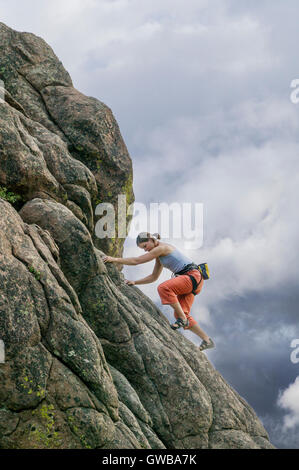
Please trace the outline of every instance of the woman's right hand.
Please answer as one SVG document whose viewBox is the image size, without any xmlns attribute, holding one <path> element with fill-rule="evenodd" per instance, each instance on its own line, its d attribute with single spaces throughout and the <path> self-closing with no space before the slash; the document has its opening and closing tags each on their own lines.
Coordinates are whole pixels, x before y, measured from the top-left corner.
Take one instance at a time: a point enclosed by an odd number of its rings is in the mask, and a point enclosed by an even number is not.
<svg viewBox="0 0 299 470">
<path fill-rule="evenodd" d="M 135 281 L 125 279 L 125 283 L 128 285 L 135 285 Z"/>
</svg>

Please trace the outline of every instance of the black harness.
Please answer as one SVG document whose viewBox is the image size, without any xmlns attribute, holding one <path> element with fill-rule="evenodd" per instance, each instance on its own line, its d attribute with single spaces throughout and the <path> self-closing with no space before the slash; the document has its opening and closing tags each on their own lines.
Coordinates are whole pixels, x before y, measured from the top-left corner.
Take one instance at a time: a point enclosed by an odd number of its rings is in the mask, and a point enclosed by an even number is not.
<svg viewBox="0 0 299 470">
<path fill-rule="evenodd" d="M 198 294 L 194 291 L 196 291 L 199 285 L 202 280 L 202 274 L 199 268 L 195 263 L 190 263 L 192 264 L 186 265 L 184 269 L 176 273 L 175 272 L 175 276 L 182 275 L 188 275 L 190 278 L 192 282 L 192 293 L 194 296 Z M 200 272 L 201 276 L 201 278 L 199 282 L 197 282 L 195 278 L 190 274 L 187 273 L 192 270 L 193 270 L 196 269 Z"/>
</svg>

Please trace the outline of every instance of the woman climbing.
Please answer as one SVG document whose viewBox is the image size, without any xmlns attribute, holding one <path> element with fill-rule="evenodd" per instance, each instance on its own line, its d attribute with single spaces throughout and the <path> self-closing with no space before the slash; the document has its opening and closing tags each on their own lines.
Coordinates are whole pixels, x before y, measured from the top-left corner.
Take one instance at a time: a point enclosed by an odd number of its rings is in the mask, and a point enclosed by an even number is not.
<svg viewBox="0 0 299 470">
<path fill-rule="evenodd" d="M 202 289 L 204 281 L 202 275 L 196 265 L 187 257 L 172 245 L 161 241 L 159 234 L 151 234 L 147 232 L 142 232 L 137 237 L 136 242 L 138 247 L 144 250 L 147 253 L 138 257 L 126 258 L 118 258 L 107 256 L 102 257 L 105 263 L 109 262 L 127 265 L 136 265 L 156 260 L 152 274 L 142 279 L 134 281 L 124 280 L 129 285 L 136 285 L 152 283 L 158 279 L 164 267 L 172 271 L 174 277 L 161 283 L 158 287 L 158 291 L 162 304 L 169 305 L 173 308 L 176 322 L 170 327 L 175 330 L 180 328 L 189 329 L 202 339 L 199 349 L 202 350 L 215 347 L 214 343 L 200 327 L 190 314 L 191 307 L 194 300 L 194 294 L 198 294 Z M 193 276 L 197 285 L 194 291 L 193 283 L 189 275 Z"/>
</svg>

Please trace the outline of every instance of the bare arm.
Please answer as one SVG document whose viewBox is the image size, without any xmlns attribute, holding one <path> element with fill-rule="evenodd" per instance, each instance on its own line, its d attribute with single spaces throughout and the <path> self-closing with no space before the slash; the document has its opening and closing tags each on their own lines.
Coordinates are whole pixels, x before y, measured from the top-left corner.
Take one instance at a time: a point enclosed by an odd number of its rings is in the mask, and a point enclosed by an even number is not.
<svg viewBox="0 0 299 470">
<path fill-rule="evenodd" d="M 134 281 L 128 281 L 130 284 L 131 282 L 134 283 L 136 285 L 144 284 L 148 284 L 153 282 L 157 280 L 161 273 L 163 269 L 163 267 L 159 259 L 157 257 L 153 272 L 148 276 L 142 279 Z"/>
<path fill-rule="evenodd" d="M 155 279 L 154 279 L 152 274 L 150 274 L 150 275 L 146 277 L 139 280 L 134 281 L 134 285 L 147 284 L 151 283 L 155 281 Z"/>
<path fill-rule="evenodd" d="M 154 281 L 157 280 L 162 272 L 163 268 L 163 266 L 160 261 L 159 258 L 156 258 L 156 260 L 153 272 L 152 271 L 152 275 L 154 279 Z"/>
<path fill-rule="evenodd" d="M 138 257 L 123 258 L 119 258 L 107 256 L 103 258 L 103 260 L 106 264 L 106 262 L 119 263 L 125 265 L 137 265 L 145 263 L 151 261 L 159 256 L 163 254 L 164 250 L 162 246 L 157 246 L 147 253 Z"/>
</svg>

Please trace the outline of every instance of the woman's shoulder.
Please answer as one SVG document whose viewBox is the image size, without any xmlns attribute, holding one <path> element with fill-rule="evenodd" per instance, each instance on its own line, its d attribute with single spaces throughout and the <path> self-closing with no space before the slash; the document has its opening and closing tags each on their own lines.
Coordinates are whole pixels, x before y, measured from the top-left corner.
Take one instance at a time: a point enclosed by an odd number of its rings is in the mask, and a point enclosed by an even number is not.
<svg viewBox="0 0 299 470">
<path fill-rule="evenodd" d="M 166 256 L 170 254 L 174 251 L 176 250 L 176 246 L 175 248 L 173 245 L 163 242 L 163 243 L 164 244 L 160 243 L 160 246 L 163 247 L 163 251 L 161 255 L 159 256 Z"/>
</svg>

